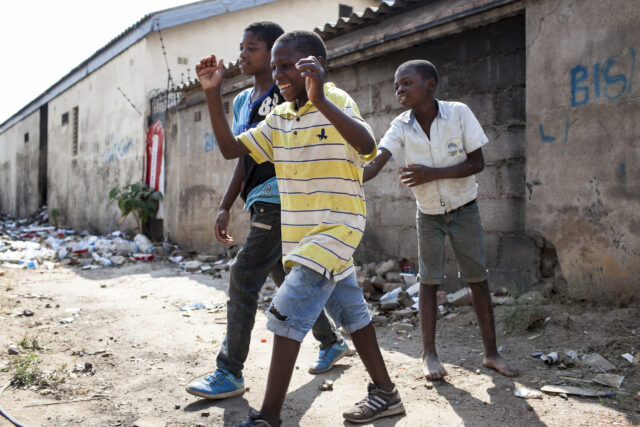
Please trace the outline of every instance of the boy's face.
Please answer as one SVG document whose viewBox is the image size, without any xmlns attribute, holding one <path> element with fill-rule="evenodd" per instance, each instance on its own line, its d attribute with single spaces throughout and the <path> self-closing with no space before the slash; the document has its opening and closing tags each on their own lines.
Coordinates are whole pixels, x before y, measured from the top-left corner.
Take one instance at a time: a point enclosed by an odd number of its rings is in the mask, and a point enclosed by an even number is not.
<svg viewBox="0 0 640 427">
<path fill-rule="evenodd" d="M 406 67 L 396 72 L 394 84 L 397 100 L 403 107 L 412 109 L 420 106 L 421 104 L 426 105 L 433 102 L 434 91 L 436 84 L 433 78 L 426 79 L 412 67 Z"/>
<path fill-rule="evenodd" d="M 308 99 L 305 84 L 305 78 L 296 67 L 296 63 L 301 59 L 307 56 L 302 53 L 295 50 L 296 44 L 294 41 L 286 43 L 276 43 L 272 49 L 271 67 L 272 71 L 272 77 L 286 101 L 290 102 L 297 101 L 298 106 L 304 105 Z"/>
<path fill-rule="evenodd" d="M 267 44 L 254 33 L 247 30 L 244 34 L 240 44 L 239 67 L 242 74 L 247 75 L 255 75 L 265 71 L 269 70 L 269 66 L 271 57 L 271 52 L 267 48 Z"/>
</svg>

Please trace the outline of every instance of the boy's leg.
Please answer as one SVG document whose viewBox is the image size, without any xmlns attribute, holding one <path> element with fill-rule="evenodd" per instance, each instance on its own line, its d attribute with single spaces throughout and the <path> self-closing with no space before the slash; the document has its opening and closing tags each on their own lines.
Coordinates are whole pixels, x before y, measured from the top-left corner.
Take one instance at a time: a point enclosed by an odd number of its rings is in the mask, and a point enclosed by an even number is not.
<svg viewBox="0 0 640 427">
<path fill-rule="evenodd" d="M 419 311 L 420 325 L 422 333 L 423 349 L 422 361 L 423 365 L 423 373 L 426 379 L 433 380 L 442 380 L 447 374 L 447 372 L 438 359 L 435 342 L 437 317 L 437 293 L 438 285 L 433 285 L 421 284 L 419 295 Z"/>
<path fill-rule="evenodd" d="M 437 355 L 435 342 L 437 317 L 437 299 L 436 295 L 439 285 L 444 277 L 445 255 L 445 248 L 444 244 L 446 225 L 443 215 L 430 215 L 424 214 L 418 210 L 416 219 L 418 238 L 419 260 L 419 279 L 421 283 L 419 297 L 419 314 L 423 345 L 422 361 L 423 365 L 423 373 L 426 379 L 435 380 L 441 380 L 447 373 L 446 369 L 442 366 Z"/>
<path fill-rule="evenodd" d="M 468 206 L 464 206 L 451 213 L 449 224 L 450 239 L 457 259 L 460 278 L 471 287 L 473 305 L 478 321 L 482 337 L 485 353 L 483 361 L 484 366 L 497 371 L 506 376 L 512 377 L 518 374 L 517 370 L 510 367 L 498 352 L 496 342 L 495 323 L 491 297 L 487 280 L 488 275 L 485 264 L 485 258 L 482 227 L 477 203 L 474 202 Z"/>
<path fill-rule="evenodd" d="M 405 411 L 398 392 L 389 375 L 378 345 L 375 330 L 371 322 L 365 301 L 356 279 L 354 272 L 337 283 L 326 304 L 327 312 L 350 334 L 357 351 L 374 384 L 369 384 L 367 397 L 353 407 L 344 412 L 344 416 L 347 420 L 360 423 L 367 422 L 378 418 L 402 413 Z"/>
<path fill-rule="evenodd" d="M 485 355 L 482 362 L 485 367 L 493 369 L 506 376 L 511 377 L 518 375 L 518 371 L 508 365 L 504 358 L 499 354 L 496 343 L 495 323 L 491 297 L 487 280 L 475 283 L 469 283 L 472 293 L 473 306 L 477 317 L 481 333 L 485 351 Z"/>
<path fill-rule="evenodd" d="M 288 338 L 274 335 L 274 341 L 266 391 L 261 410 L 264 417 L 272 426 L 278 426 L 280 423 L 280 414 L 295 365 L 301 343 L 295 340 Z"/>
<path fill-rule="evenodd" d="M 251 333 L 254 325 L 259 292 L 273 266 L 281 257 L 280 214 L 280 205 L 262 204 L 252 210 L 251 219 L 252 226 L 243 246 L 230 269 L 229 294 L 227 305 L 227 332 L 216 361 L 218 370 L 214 373 L 192 381 L 186 388 L 187 392 L 202 397 L 216 399 L 230 397 L 245 392 L 242 377 L 242 371 L 249 349 Z"/>
<path fill-rule="evenodd" d="M 287 275 L 283 284 L 278 290 L 267 312 L 268 319 L 267 328 L 275 334 L 274 343 L 266 392 L 261 411 L 261 416 L 274 426 L 279 425 L 279 417 L 298 353 L 300 345 L 306 334 L 312 327 L 333 289 L 335 284 L 321 274 L 300 265 L 295 265 L 291 272 Z"/>
</svg>

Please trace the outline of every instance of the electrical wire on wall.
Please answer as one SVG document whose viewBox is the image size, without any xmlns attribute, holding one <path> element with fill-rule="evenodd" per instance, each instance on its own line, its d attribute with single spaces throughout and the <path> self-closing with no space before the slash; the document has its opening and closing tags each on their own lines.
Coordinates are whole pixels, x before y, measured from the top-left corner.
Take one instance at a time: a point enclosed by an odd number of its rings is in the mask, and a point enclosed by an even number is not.
<svg viewBox="0 0 640 427">
<path fill-rule="evenodd" d="M 173 78 L 172 80 L 171 72 L 168 61 L 165 47 L 162 35 L 160 28 L 158 16 L 155 16 L 155 22 L 156 28 L 159 35 L 161 47 L 163 55 L 167 69 L 167 90 L 173 89 L 174 85 Z"/>
</svg>

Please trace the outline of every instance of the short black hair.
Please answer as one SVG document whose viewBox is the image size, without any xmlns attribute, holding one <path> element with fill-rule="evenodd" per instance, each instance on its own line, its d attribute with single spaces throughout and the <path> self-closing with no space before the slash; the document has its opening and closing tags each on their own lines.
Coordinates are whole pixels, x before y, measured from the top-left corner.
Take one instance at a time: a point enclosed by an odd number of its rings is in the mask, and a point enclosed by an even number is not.
<svg viewBox="0 0 640 427">
<path fill-rule="evenodd" d="M 317 57 L 322 57 L 325 61 L 327 58 L 326 47 L 319 35 L 313 32 L 301 30 L 296 30 L 284 34 L 277 39 L 275 43 L 284 43 L 295 42 L 296 46 L 295 50 L 306 55 L 311 55 Z"/>
<path fill-rule="evenodd" d="M 396 73 L 404 69 L 408 68 L 412 68 L 425 79 L 429 79 L 433 78 L 437 85 L 439 76 L 436 67 L 430 62 L 426 60 L 421 60 L 417 59 L 415 60 L 410 60 L 403 63 L 397 68 Z"/>
<path fill-rule="evenodd" d="M 255 22 L 251 24 L 244 29 L 245 32 L 250 32 L 256 35 L 260 40 L 265 42 L 269 51 L 277 39 L 284 33 L 284 29 L 278 24 L 274 22 L 270 21 L 261 21 L 259 22 Z"/>
</svg>

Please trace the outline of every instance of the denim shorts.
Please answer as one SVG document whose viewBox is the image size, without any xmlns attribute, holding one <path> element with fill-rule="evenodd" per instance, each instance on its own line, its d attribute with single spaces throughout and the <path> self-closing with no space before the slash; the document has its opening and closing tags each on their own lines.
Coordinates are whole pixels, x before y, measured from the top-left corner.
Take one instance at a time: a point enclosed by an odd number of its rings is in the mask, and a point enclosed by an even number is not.
<svg viewBox="0 0 640 427">
<path fill-rule="evenodd" d="M 342 327 L 348 334 L 363 328 L 370 323 L 370 316 L 361 290 L 357 283 L 355 272 L 341 280 L 336 282 L 304 266 L 296 264 L 287 275 L 284 282 L 278 290 L 267 312 L 267 328 L 276 335 L 302 342 L 306 334 L 313 326 L 324 307 L 330 316 L 336 323 L 336 327 Z"/>
<path fill-rule="evenodd" d="M 430 285 L 439 285 L 445 277 L 445 236 L 448 235 L 457 260 L 459 278 L 466 283 L 475 283 L 487 280 L 488 272 L 486 268 L 482 226 L 477 202 L 475 200 L 470 203 L 452 211 L 443 214 L 429 215 L 418 211 L 416 218 L 418 236 L 419 258 L 419 283 Z"/>
</svg>

